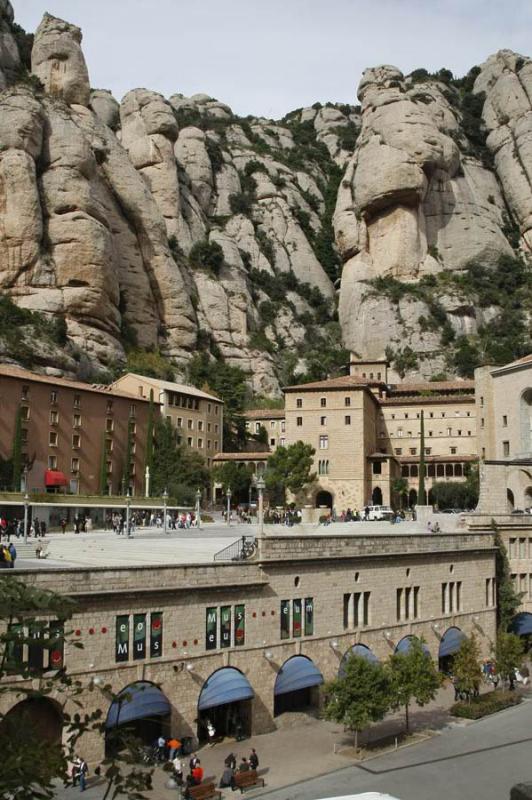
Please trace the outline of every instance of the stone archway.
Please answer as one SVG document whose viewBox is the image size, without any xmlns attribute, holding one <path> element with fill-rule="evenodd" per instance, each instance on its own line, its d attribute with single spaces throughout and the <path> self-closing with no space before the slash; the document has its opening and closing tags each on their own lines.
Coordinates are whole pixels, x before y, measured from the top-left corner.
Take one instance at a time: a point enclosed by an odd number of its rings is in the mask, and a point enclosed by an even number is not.
<svg viewBox="0 0 532 800">
<path fill-rule="evenodd" d="M 412 508 L 417 504 L 417 492 L 415 489 L 411 489 L 408 496 L 409 507 Z"/>
<path fill-rule="evenodd" d="M 324 506 L 332 510 L 333 506 L 333 498 L 332 494 L 328 491 L 324 490 L 319 490 L 316 495 L 315 504 L 316 508 Z"/>
<path fill-rule="evenodd" d="M 382 505 L 383 503 L 383 499 L 382 490 L 378 486 L 373 489 L 372 496 L 372 505 Z"/>
<path fill-rule="evenodd" d="M 35 772 L 35 777 L 43 781 L 52 780 L 60 774 L 63 766 L 62 745 L 63 723 L 63 714 L 60 704 L 46 697 L 29 697 L 15 705 L 0 722 L 0 744 L 8 742 L 12 743 L 14 750 L 21 750 L 26 747 L 28 751 L 28 758 L 33 765 Z M 31 744 L 33 740 L 42 748 L 40 757 L 33 762 L 31 756 Z M 5 746 L 1 752 L 7 751 Z"/>
</svg>

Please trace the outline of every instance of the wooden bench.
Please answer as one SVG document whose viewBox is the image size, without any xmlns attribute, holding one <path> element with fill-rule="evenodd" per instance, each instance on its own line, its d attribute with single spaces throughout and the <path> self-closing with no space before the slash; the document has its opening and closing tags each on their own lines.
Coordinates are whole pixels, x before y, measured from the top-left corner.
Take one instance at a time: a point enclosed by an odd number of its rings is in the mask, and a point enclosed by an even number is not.
<svg viewBox="0 0 532 800">
<path fill-rule="evenodd" d="M 193 800 L 208 800 L 211 798 L 217 798 L 217 800 L 221 800 L 222 793 L 218 790 L 217 790 L 214 783 L 206 783 L 206 782 L 199 785 L 189 786 L 186 791 L 185 795 Z"/>
<path fill-rule="evenodd" d="M 236 772 L 234 777 L 235 781 L 235 788 L 239 788 L 242 794 L 245 789 L 260 784 L 263 788 L 265 784 L 263 777 L 259 777 L 256 770 L 247 770 L 249 771 Z"/>
</svg>

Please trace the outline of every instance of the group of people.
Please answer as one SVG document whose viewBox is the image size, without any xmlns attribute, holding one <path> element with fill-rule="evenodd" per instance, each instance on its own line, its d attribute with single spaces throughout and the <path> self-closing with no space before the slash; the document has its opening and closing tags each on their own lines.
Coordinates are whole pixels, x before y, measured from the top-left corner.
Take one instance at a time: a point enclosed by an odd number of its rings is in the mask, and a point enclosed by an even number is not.
<svg viewBox="0 0 532 800">
<path fill-rule="evenodd" d="M 24 519 L 12 519 L 2 516 L 0 519 L 0 542 L 4 539 L 9 543 L 12 537 L 20 538 L 24 536 Z M 39 520 L 36 516 L 29 521 L 28 530 L 28 537 L 35 537 L 33 538 L 45 537 L 47 530 L 47 526 L 44 520 Z"/>
<path fill-rule="evenodd" d="M 236 772 L 246 772 L 250 770 L 256 771 L 260 762 L 256 751 L 253 747 L 248 758 L 243 756 L 237 770 L 237 760 L 235 755 L 231 753 L 227 756 L 224 762 L 224 770 L 219 784 L 220 788 L 235 788 L 235 776 Z"/>
<path fill-rule="evenodd" d="M 17 551 L 12 541 L 7 545 L 0 545 L 0 569 L 10 568 L 14 568 L 17 555 Z"/>
<path fill-rule="evenodd" d="M 276 509 L 271 509 L 266 512 L 264 518 L 264 522 L 271 524 L 281 524 L 290 527 L 301 522 L 302 517 L 301 510 L 297 509 L 289 509 L 280 510 Z"/>
</svg>

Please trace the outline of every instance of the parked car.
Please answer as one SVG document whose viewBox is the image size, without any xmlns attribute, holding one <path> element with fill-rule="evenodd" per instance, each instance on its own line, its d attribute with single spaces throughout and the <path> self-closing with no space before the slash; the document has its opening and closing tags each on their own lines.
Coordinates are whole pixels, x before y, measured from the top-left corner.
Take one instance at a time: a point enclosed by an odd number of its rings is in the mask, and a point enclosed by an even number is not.
<svg viewBox="0 0 532 800">
<path fill-rule="evenodd" d="M 368 519 L 373 521 L 380 520 L 387 520 L 391 519 L 395 515 L 390 506 L 377 505 L 375 506 L 369 506 Z"/>
</svg>

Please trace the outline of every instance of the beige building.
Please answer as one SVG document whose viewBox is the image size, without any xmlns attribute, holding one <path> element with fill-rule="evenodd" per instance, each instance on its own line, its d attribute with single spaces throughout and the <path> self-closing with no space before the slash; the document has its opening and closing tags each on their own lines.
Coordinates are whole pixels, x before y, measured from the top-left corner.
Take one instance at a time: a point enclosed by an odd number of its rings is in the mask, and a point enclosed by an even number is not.
<svg viewBox="0 0 532 800">
<path fill-rule="evenodd" d="M 202 454 L 206 461 L 208 467 L 211 467 L 214 455 L 223 449 L 223 401 L 218 398 L 192 386 L 139 375 L 132 373 L 128 373 L 116 381 L 112 386 L 148 400 L 152 391 L 154 400 L 160 404 L 162 415 L 171 420 L 177 431 L 179 442 Z"/>
<path fill-rule="evenodd" d="M 12 682 L 18 663 L 31 661 L 34 675 L 64 665 L 69 678 L 80 681 L 84 714 L 102 708 L 108 734 L 122 722 L 133 725 L 138 735 L 150 743 L 160 733 L 206 738 L 205 721 L 211 719 L 219 735 L 234 735 L 238 725 L 246 735 L 272 731 L 277 714 L 321 704 L 323 683 L 336 677 L 351 652 L 383 661 L 398 648 L 408 646 L 408 637 L 423 637 L 434 660 L 445 670 L 463 635 L 476 632 L 482 653 L 487 655 L 495 633 L 494 583 L 495 569 L 492 537 L 481 533 L 346 535 L 270 535 L 259 539 L 258 555 L 251 561 L 203 564 L 201 570 L 183 564 L 144 567 L 17 571 L 26 582 L 75 597 L 77 609 L 68 627 L 74 640 L 84 645 L 44 653 L 21 645 L 9 654 Z M 49 735 L 61 736 L 60 698 L 52 695 L 40 704 L 6 692 L 0 693 L 0 711 L 11 711 L 14 725 L 25 708 L 37 729 L 45 713 Z M 104 755 L 104 736 L 95 734 L 85 736 L 78 747 L 94 767 Z M 116 702 L 110 705 L 109 693 L 97 689 L 107 685 L 114 694 L 127 690 L 118 718 Z M 150 697 L 150 719 L 145 719 L 145 698 Z M 14 678 L 21 690 L 29 685 Z"/>
<path fill-rule="evenodd" d="M 286 445 L 286 434 L 285 409 L 255 409 L 244 412 L 246 431 L 249 436 L 257 436 L 263 427 L 266 431 L 268 448 L 272 451 L 278 447 Z"/>
</svg>

